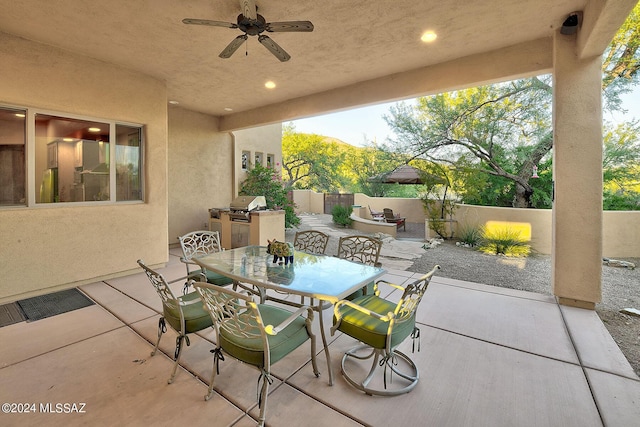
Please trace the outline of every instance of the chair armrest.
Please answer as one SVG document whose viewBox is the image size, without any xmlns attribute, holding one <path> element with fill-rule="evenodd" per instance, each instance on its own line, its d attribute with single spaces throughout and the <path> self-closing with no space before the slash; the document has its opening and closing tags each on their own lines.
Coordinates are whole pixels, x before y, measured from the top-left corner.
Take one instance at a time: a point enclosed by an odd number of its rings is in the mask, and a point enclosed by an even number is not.
<svg viewBox="0 0 640 427">
<path fill-rule="evenodd" d="M 387 281 L 383 279 L 381 279 L 375 282 L 375 287 L 377 290 L 378 284 L 382 283 L 399 290 L 404 291 L 405 289 L 405 288 L 401 286 Z"/>
<path fill-rule="evenodd" d="M 198 265 L 195 262 L 190 259 L 188 259 L 184 257 L 180 257 L 180 261 L 186 264 L 193 265 Z"/>
<path fill-rule="evenodd" d="M 330 329 L 332 337 L 335 333 L 335 331 L 339 328 L 342 318 L 341 306 L 347 306 L 361 312 L 365 314 L 376 318 L 384 322 L 388 322 L 394 317 L 394 313 L 390 312 L 385 315 L 382 315 L 352 302 L 348 300 L 341 300 L 334 305 L 334 316 L 336 320 L 334 324 Z"/>
<path fill-rule="evenodd" d="M 304 311 L 311 311 L 310 307 L 306 306 L 302 306 L 294 312 L 286 319 L 275 327 L 272 325 L 265 325 L 264 328 L 265 332 L 270 335 L 276 335 L 283 330 L 288 326 L 295 320 L 301 316 Z"/>
</svg>

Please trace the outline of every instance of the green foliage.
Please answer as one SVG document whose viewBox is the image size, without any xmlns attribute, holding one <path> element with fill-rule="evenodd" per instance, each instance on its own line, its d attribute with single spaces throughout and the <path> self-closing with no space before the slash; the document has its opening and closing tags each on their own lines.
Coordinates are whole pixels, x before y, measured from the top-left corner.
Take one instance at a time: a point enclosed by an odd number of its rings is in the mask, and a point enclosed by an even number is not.
<svg viewBox="0 0 640 427">
<path fill-rule="evenodd" d="M 352 223 L 351 215 L 354 209 L 350 206 L 336 205 L 332 209 L 332 219 L 335 224 L 346 227 L 349 227 Z"/>
<path fill-rule="evenodd" d="M 483 233 L 483 229 L 479 226 L 475 226 L 467 225 L 459 228 L 457 234 L 460 242 L 468 246 L 475 247 L 479 245 L 482 240 Z"/>
<path fill-rule="evenodd" d="M 265 196 L 267 208 L 276 210 L 281 209 L 285 211 L 285 227 L 288 228 L 299 225 L 300 220 L 295 213 L 295 205 L 287 198 L 287 190 L 283 186 L 282 181 L 278 173 L 272 167 L 264 167 L 257 163 L 254 168 L 248 171 L 247 179 L 241 183 L 239 195 Z"/>
<path fill-rule="evenodd" d="M 506 226 L 502 227 L 495 227 L 490 229 L 482 228 L 482 235 L 478 250 L 491 254 L 502 254 L 506 256 L 527 256 L 530 252 L 530 246 L 522 236 L 519 230 Z"/>
</svg>

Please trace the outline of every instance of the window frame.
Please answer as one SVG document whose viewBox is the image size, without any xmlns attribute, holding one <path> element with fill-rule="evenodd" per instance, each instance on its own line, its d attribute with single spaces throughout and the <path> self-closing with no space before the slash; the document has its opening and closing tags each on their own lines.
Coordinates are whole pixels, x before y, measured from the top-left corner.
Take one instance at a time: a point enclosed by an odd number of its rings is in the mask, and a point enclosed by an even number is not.
<svg viewBox="0 0 640 427">
<path fill-rule="evenodd" d="M 137 123 L 58 111 L 40 108 L 19 106 L 4 103 L 0 103 L 0 108 L 11 110 L 20 110 L 25 112 L 26 116 L 25 160 L 26 164 L 25 182 L 25 205 L 0 205 L 0 209 L 23 208 L 35 208 L 80 207 L 107 205 L 138 204 L 146 202 L 146 129 L 145 125 Z M 36 179 L 36 133 L 35 129 L 36 115 L 46 115 L 77 120 L 100 122 L 109 124 L 109 181 L 109 200 L 99 201 L 53 202 L 48 203 L 36 202 L 36 196 L 40 183 Z M 116 126 L 126 126 L 139 129 L 140 137 L 139 169 L 140 181 L 140 198 L 133 200 L 117 200 L 116 175 L 116 153 L 117 137 Z"/>
</svg>

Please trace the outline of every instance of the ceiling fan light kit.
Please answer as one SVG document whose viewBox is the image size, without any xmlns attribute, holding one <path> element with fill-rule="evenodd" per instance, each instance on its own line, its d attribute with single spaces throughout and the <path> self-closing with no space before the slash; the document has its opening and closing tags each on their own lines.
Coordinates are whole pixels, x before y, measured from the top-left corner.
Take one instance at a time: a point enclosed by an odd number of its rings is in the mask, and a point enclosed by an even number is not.
<svg viewBox="0 0 640 427">
<path fill-rule="evenodd" d="M 242 12 L 237 18 L 237 23 L 230 23 L 222 21 L 218 21 L 202 19 L 186 18 L 181 21 L 185 24 L 198 25 L 215 26 L 241 30 L 244 34 L 241 35 L 232 40 L 218 56 L 222 58 L 229 58 L 248 38 L 248 36 L 258 36 L 258 41 L 282 62 L 288 61 L 292 57 L 269 36 L 262 34 L 264 32 L 311 32 L 314 28 L 313 24 L 309 21 L 288 21 L 268 23 L 263 16 L 257 13 L 257 7 L 254 0 L 240 0 L 240 4 Z"/>
</svg>

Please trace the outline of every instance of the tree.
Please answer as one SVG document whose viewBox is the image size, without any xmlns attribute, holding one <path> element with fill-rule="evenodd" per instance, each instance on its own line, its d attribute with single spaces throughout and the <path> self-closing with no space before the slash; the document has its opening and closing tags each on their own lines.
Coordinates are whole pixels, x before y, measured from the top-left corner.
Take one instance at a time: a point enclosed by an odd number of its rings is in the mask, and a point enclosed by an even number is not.
<svg viewBox="0 0 640 427">
<path fill-rule="evenodd" d="M 496 184 L 503 183 L 503 190 L 508 187 L 513 198 L 512 205 L 516 207 L 533 207 L 535 201 L 545 200 L 550 192 L 548 188 L 539 188 L 541 181 L 532 183 L 533 167 L 548 162 L 553 143 L 551 119 L 551 78 L 546 75 L 527 79 L 419 98 L 415 107 L 402 103 L 392 108 L 385 119 L 397 136 L 391 142 L 393 148 L 406 154 L 460 167 L 468 173 L 482 173 L 499 179 L 488 179 Z M 606 101 L 605 108 L 620 108 L 620 94 L 627 92 L 637 81 L 637 71 L 639 66 L 640 22 L 640 4 L 637 4 L 603 56 L 603 88 Z"/>
<path fill-rule="evenodd" d="M 288 228 L 299 225 L 300 220 L 295 213 L 295 204 L 287 198 L 287 190 L 283 185 L 281 178 L 277 171 L 270 167 L 265 167 L 257 163 L 255 167 L 249 170 L 246 179 L 241 183 L 239 195 L 265 195 L 267 208 L 276 210 L 281 209 L 285 211 L 285 227 Z"/>
</svg>

